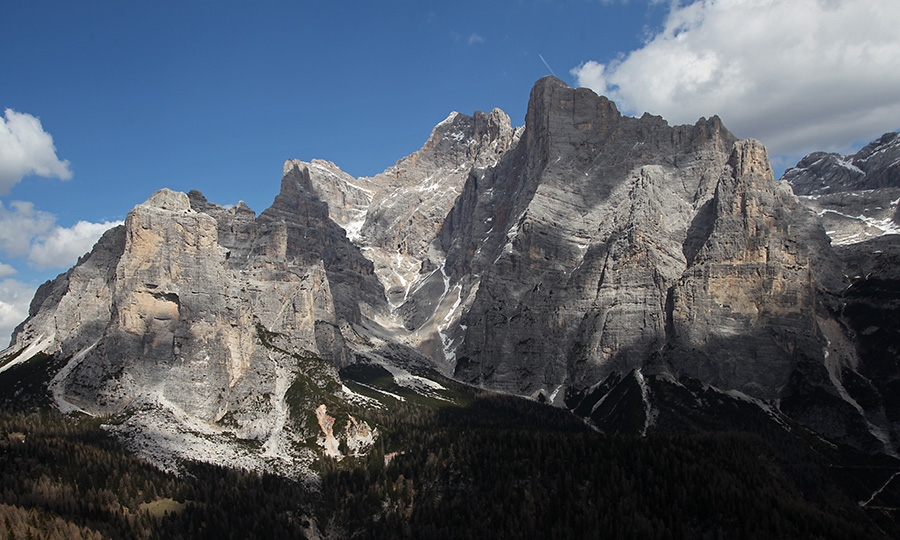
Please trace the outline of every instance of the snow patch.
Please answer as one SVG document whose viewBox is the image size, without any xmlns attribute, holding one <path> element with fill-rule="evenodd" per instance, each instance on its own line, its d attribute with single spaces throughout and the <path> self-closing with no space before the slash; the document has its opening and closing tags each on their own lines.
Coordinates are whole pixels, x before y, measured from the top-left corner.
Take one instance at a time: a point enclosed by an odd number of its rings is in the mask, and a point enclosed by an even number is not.
<svg viewBox="0 0 900 540">
<path fill-rule="evenodd" d="M 454 111 L 449 114 L 447 118 L 440 122 L 436 127 L 440 127 L 451 124 L 457 117 L 460 113 Z"/>
<path fill-rule="evenodd" d="M 843 158 L 837 158 L 836 161 L 837 165 L 841 166 L 841 167 L 849 170 L 859 174 L 865 176 L 866 173 L 852 163 L 852 160 L 848 160 Z"/>
<path fill-rule="evenodd" d="M 362 383 L 357 381 L 356 384 L 371 390 L 382 394 L 392 398 L 398 401 L 404 402 L 407 400 L 403 397 L 398 395 L 375 387 L 367 384 Z"/>
<path fill-rule="evenodd" d="M 342 384 L 341 388 L 342 396 L 346 401 L 354 405 L 371 408 L 376 408 L 381 409 L 382 407 L 381 403 L 376 399 L 354 392 L 353 390 Z"/>
<path fill-rule="evenodd" d="M 823 209 L 816 214 L 820 217 L 823 217 L 827 214 L 832 214 L 850 220 L 860 222 L 865 227 L 864 231 L 847 234 L 841 234 L 836 230 L 829 230 L 825 232 L 832 240 L 833 244 L 838 245 L 844 245 L 856 243 L 878 236 L 900 234 L 900 229 L 890 216 L 880 219 L 867 216 L 863 214 L 853 216 L 831 209 Z M 899 200 L 891 202 L 894 208 Z M 869 232 L 873 230 L 877 232 Z"/>
<path fill-rule="evenodd" d="M 550 394 L 549 399 L 550 403 L 553 404 L 555 403 L 555 400 L 560 390 L 563 386 L 563 383 L 560 383 L 554 391 Z"/>
<path fill-rule="evenodd" d="M 641 436 L 646 436 L 648 430 L 654 423 L 659 412 L 653 409 L 650 400 L 650 390 L 645 378 L 641 372 L 640 368 L 635 370 L 635 377 L 639 385 L 645 409 L 645 421 L 641 431 Z"/>
<path fill-rule="evenodd" d="M 868 431 L 881 442 L 886 452 L 891 455 L 897 454 L 892 451 L 892 447 L 889 434 L 884 429 L 869 422 L 864 410 L 854 398 L 849 394 L 835 374 L 830 370 L 826 370 L 833 385 L 841 398 L 852 406 L 866 423 Z"/>
<path fill-rule="evenodd" d="M 411 389 L 420 393 L 424 393 L 440 390 L 446 390 L 446 388 L 437 382 L 420 376 L 414 375 L 404 369 L 388 364 L 383 364 L 380 366 L 390 372 L 396 384 L 403 387 Z"/>
<path fill-rule="evenodd" d="M 368 208 L 356 211 L 356 217 L 348 221 L 344 227 L 343 227 L 348 238 L 352 243 L 357 244 L 362 240 L 361 232 L 366 220 L 368 212 Z"/>
<path fill-rule="evenodd" d="M 7 363 L 0 367 L 0 373 L 1 373 L 14 366 L 25 362 L 30 359 L 35 355 L 39 353 L 44 352 L 53 344 L 55 337 L 55 333 L 46 338 L 41 334 L 38 338 Z"/>
<path fill-rule="evenodd" d="M 860 507 L 865 507 L 869 505 L 879 494 L 883 492 L 892 481 L 899 475 L 900 475 L 900 471 L 897 471 L 877 490 L 873 493 L 867 501 L 860 501 L 859 504 Z"/>
</svg>

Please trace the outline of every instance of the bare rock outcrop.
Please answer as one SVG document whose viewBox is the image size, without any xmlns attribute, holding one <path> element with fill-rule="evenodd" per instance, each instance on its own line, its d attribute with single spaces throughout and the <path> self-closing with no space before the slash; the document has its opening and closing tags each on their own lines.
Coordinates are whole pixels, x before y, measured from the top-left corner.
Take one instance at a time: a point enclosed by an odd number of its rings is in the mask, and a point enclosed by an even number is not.
<svg viewBox="0 0 900 540">
<path fill-rule="evenodd" d="M 850 156 L 843 156 L 835 153 L 815 152 L 806 156 L 795 166 L 785 172 L 783 179 L 789 182 L 804 203 L 817 213 L 834 244 L 845 245 L 860 242 L 886 234 L 899 234 L 900 228 L 900 133 L 892 132 L 884 135 Z"/>
<path fill-rule="evenodd" d="M 166 466 L 184 456 L 303 476 L 315 455 L 359 455 L 372 443 L 378 431 L 340 409 L 351 397 L 337 373 L 360 363 L 403 386 L 431 390 L 440 385 L 405 370 L 411 366 L 437 370 L 465 382 L 567 406 L 600 428 L 611 424 L 606 396 L 626 395 L 640 409 L 638 433 L 646 433 L 653 420 L 652 389 L 688 380 L 776 415 L 786 414 L 833 440 L 874 451 L 896 451 L 900 438 L 895 331 L 865 315 L 871 311 L 896 319 L 896 246 L 885 240 L 851 249 L 834 251 L 816 212 L 804 206 L 824 192 L 798 199 L 787 182 L 774 180 L 765 148 L 755 140 L 737 141 L 717 117 L 673 127 L 657 116 L 626 117 L 606 98 L 547 76 L 532 89 L 524 128 L 514 128 L 503 111 L 452 114 L 434 128 L 424 147 L 373 178 L 353 178 L 330 162 L 286 160 L 279 195 L 259 217 L 242 203 L 222 208 L 199 194 L 161 190 L 130 212 L 125 224 L 108 232 L 74 268 L 38 289 L 27 321 L 17 329 L 12 347 L 0 355 L 0 377 L 9 376 L 30 359 L 47 362 L 49 395 L 61 410 L 125 415 L 115 430 L 136 450 Z M 897 138 L 886 137 L 850 163 L 865 174 L 895 166 L 865 168 L 895 151 Z M 790 174 L 795 189 L 822 184 L 800 176 L 836 160 L 825 156 Z M 859 183 L 850 167 L 852 189 L 888 189 L 881 180 Z"/>
<path fill-rule="evenodd" d="M 303 171 L 286 174 L 283 192 L 268 213 L 253 220 L 244 204 L 228 209 L 209 204 L 199 193 L 184 194 L 162 189 L 129 213 L 125 224 L 107 233 L 88 256 L 67 274 L 44 286 L 33 305 L 34 315 L 19 328 L 10 351 L 16 354 L 40 352 L 62 359 L 48 389 L 60 410 L 103 415 L 130 412 L 124 424 L 115 427 L 138 452 L 168 468 L 181 456 L 304 476 L 315 452 L 296 448 L 319 429 L 314 421 L 315 393 L 341 394 L 336 367 L 349 355 L 338 329 L 343 318 L 359 317 L 359 305 L 335 303 L 332 288 L 352 287 L 365 293 L 366 276 L 382 297 L 370 263 L 353 250 L 342 229 L 331 223 L 332 236 L 325 237 L 327 214 L 323 203 L 302 196 Z M 286 397 L 300 378 L 311 382 L 307 394 L 309 414 L 291 410 Z M 239 444 L 241 440 L 261 442 L 261 448 Z M 314 232 L 317 239 L 315 245 L 304 238 Z M 166 437 L 151 436 L 158 430 L 171 434 Z"/>
<path fill-rule="evenodd" d="M 735 138 L 716 119 L 701 119 L 696 125 L 671 127 L 659 117 L 624 118 L 612 102 L 586 89 L 572 89 L 555 78 L 540 80 L 533 90 L 521 144 L 493 169 L 472 176 L 455 212 L 445 221 L 445 239 L 454 264 L 453 275 L 481 275 L 472 307 L 460 322 L 465 328 L 464 341 L 457 351 L 456 373 L 461 378 L 519 393 L 554 393 L 562 386 L 590 384 L 612 371 L 639 365 L 665 342 L 665 305 L 667 291 L 687 265 L 682 248 L 692 217 L 712 196 L 716 181 Z"/>
<path fill-rule="evenodd" d="M 798 355 L 819 356 L 823 346 L 818 335 L 816 311 L 817 282 L 811 254 L 828 251 L 828 241 L 812 214 L 799 203 L 786 183 L 774 181 L 765 149 L 759 142 L 750 140 L 737 143 L 721 176 L 707 216 L 698 216 L 697 228 L 708 230 L 708 235 L 679 281 L 671 290 L 669 323 L 670 329 L 668 358 L 678 371 L 723 388 L 734 388 L 752 396 L 774 399 L 786 385 Z"/>
</svg>

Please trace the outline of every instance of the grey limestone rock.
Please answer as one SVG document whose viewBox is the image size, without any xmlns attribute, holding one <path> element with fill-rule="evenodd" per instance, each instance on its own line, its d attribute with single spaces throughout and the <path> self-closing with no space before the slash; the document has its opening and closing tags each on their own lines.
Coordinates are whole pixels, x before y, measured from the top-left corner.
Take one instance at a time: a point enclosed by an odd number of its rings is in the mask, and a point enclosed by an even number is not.
<svg viewBox="0 0 900 540">
<path fill-rule="evenodd" d="M 869 252 L 834 250 L 808 198 L 798 200 L 787 181 L 775 181 L 762 143 L 736 140 L 716 116 L 675 127 L 656 116 L 626 117 L 606 98 L 548 76 L 532 89 L 524 128 L 514 128 L 503 111 L 452 114 L 436 126 L 422 148 L 374 178 L 353 178 L 330 162 L 288 160 L 274 204 L 258 215 L 242 203 L 227 208 L 211 203 L 199 192 L 158 191 L 131 212 L 124 226 L 109 231 L 73 269 L 41 287 L 0 368 L 41 351 L 59 360 L 48 389 L 59 409 L 93 414 L 128 413 L 130 419 L 115 430 L 139 451 L 163 464 L 184 455 L 302 476 L 315 454 L 303 441 L 319 438 L 322 452 L 363 451 L 378 431 L 353 419 L 339 426 L 334 406 L 348 397 L 336 370 L 358 362 L 378 364 L 397 379 L 415 380 L 404 367 L 429 367 L 482 387 L 543 399 L 562 407 L 566 395 L 590 396 L 596 405 L 623 380 L 632 396 L 647 402 L 648 382 L 687 378 L 789 415 L 830 438 L 868 449 L 893 451 L 900 440 L 895 332 L 865 316 L 868 309 L 895 318 L 894 292 L 896 246 L 885 242 Z M 896 138 L 885 138 L 852 160 L 864 174 L 890 169 Z M 856 189 L 896 189 L 852 175 L 839 181 Z M 819 156 L 800 168 L 812 172 L 831 159 Z M 791 173 L 795 189 L 821 181 L 800 181 L 802 171 Z M 641 432 L 646 433 L 653 417 L 648 404 Z M 257 441 L 251 452 L 233 441 Z"/>
<path fill-rule="evenodd" d="M 890 188 L 900 188 L 900 132 L 888 132 L 850 156 L 844 156 L 834 153 L 814 152 L 806 156 L 795 166 L 785 171 L 783 179 L 788 181 L 798 195 L 813 195 Z"/>
<path fill-rule="evenodd" d="M 774 399 L 778 396 L 795 367 L 797 355 L 820 356 L 822 348 L 818 335 L 816 313 L 816 283 L 810 255 L 828 249 L 828 241 L 811 214 L 797 200 L 785 182 L 775 183 L 764 147 L 756 141 L 742 141 L 736 144 L 717 186 L 713 200 L 709 235 L 671 293 L 669 350 L 666 355 L 675 370 L 723 388 L 734 388 L 752 396 Z"/>
<path fill-rule="evenodd" d="M 123 226 L 106 233 L 91 253 L 65 275 L 44 286 L 35 299 L 32 316 L 15 334 L 12 355 L 33 349 L 59 357 L 64 362 L 48 387 L 59 409 L 105 415 L 129 412 L 128 421 L 117 429 L 145 456 L 164 465 L 179 457 L 225 461 L 233 465 L 306 476 L 312 453 L 297 446 L 320 430 L 313 420 L 316 394 L 307 395 L 310 417 L 290 413 L 285 396 L 297 377 L 306 377 L 328 395 L 341 394 L 336 366 L 350 357 L 339 330 L 342 319 L 359 317 L 360 308 L 345 294 L 343 303 L 335 300 L 332 290 L 352 287 L 364 301 L 366 286 L 384 296 L 369 264 L 346 239 L 341 229 L 327 218 L 326 207 L 307 190 L 308 176 L 293 168 L 284 178 L 284 190 L 271 208 L 256 220 L 244 204 L 227 209 L 208 203 L 202 195 L 161 190 L 130 212 Z M 259 440 L 262 449 L 253 453 L 238 444 L 240 440 Z M 161 430 L 172 436 L 155 440 L 147 434 Z"/>
<path fill-rule="evenodd" d="M 817 213 L 833 242 L 839 246 L 863 241 L 885 234 L 900 234 L 900 153 L 900 133 L 892 132 L 884 135 L 850 156 L 843 156 L 835 153 L 815 152 L 806 156 L 795 166 L 786 171 L 783 178 L 791 184 L 795 193 L 801 196 L 801 200 Z"/>
<path fill-rule="evenodd" d="M 446 235 L 455 273 L 481 275 L 472 309 L 461 319 L 466 329 L 455 372 L 459 377 L 519 393 L 551 392 L 563 385 L 590 385 L 615 370 L 629 370 L 665 343 L 665 305 L 667 292 L 686 265 L 682 248 L 693 214 L 709 200 L 734 139 L 716 118 L 689 126 L 670 127 L 662 119 L 648 115 L 638 118 L 623 117 L 612 102 L 585 89 L 572 89 L 553 77 L 539 80 L 533 91 L 521 143 L 495 168 L 471 179 L 461 205 L 474 205 L 472 225 L 464 224 L 464 214 L 451 214 L 444 226 L 462 226 Z"/>
</svg>

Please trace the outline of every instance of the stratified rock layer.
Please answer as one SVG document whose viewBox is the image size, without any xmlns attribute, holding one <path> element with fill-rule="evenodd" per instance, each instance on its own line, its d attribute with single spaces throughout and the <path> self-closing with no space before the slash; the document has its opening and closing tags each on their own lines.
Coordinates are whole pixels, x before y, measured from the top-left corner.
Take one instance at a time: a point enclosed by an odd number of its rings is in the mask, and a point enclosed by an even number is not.
<svg viewBox="0 0 900 540">
<path fill-rule="evenodd" d="M 289 414 L 285 396 L 301 373 L 315 381 L 322 391 L 339 392 L 340 385 L 335 366 L 350 356 L 339 330 L 340 322 L 358 319 L 369 290 L 379 302 L 383 294 L 370 266 L 327 215 L 327 208 L 308 192 L 308 172 L 292 168 L 285 173 L 282 191 L 272 208 L 258 218 L 243 203 L 228 210 L 211 204 L 196 191 L 189 195 L 162 189 L 129 213 L 125 225 L 109 231 L 75 268 L 40 290 L 33 304 L 33 316 L 18 330 L 13 347 L 21 343 L 40 343 L 40 351 L 66 360 L 49 385 L 56 404 L 62 410 L 104 415 L 136 410 L 122 429 L 151 458 L 168 467 L 174 456 L 220 460 L 233 465 L 304 475 L 313 451 L 294 449 L 318 429 L 307 417 Z M 226 449 L 234 438 L 262 442 L 262 451 L 209 451 L 210 438 Z M 332 289 L 354 288 L 358 302 L 335 303 Z M 145 434 L 161 429 L 174 435 L 155 439 Z"/>
<path fill-rule="evenodd" d="M 562 385 L 590 385 L 614 370 L 627 370 L 642 363 L 666 342 L 666 294 L 688 264 L 683 248 L 693 216 L 708 204 L 735 138 L 714 118 L 689 126 L 670 127 L 661 118 L 646 115 L 638 119 L 621 116 L 613 103 L 585 89 L 572 89 L 550 77 L 539 81 L 532 93 L 522 142 L 494 169 L 472 176 L 462 199 L 445 224 L 454 275 L 481 275 L 472 309 L 461 320 L 466 329 L 455 372 L 459 377 L 519 393 L 553 392 Z"/>
<path fill-rule="evenodd" d="M 340 403 L 352 398 L 335 370 L 363 362 L 405 384 L 433 389 L 437 383 L 410 374 L 412 366 L 433 368 L 466 382 L 566 405 L 600 427 L 612 425 L 614 397 L 627 394 L 640 408 L 636 430 L 645 434 L 653 423 L 652 387 L 689 378 L 769 411 L 780 410 L 830 438 L 875 451 L 895 451 L 900 440 L 895 337 L 860 314 L 867 305 L 894 317 L 895 305 L 871 292 L 895 286 L 893 274 L 855 252 L 834 252 L 816 214 L 800 203 L 787 182 L 774 180 L 765 149 L 758 141 L 737 141 L 716 117 L 675 127 L 656 116 L 625 117 L 610 100 L 549 77 L 535 83 L 523 128 L 514 128 L 503 112 L 452 114 L 435 127 L 423 148 L 372 178 L 353 178 L 330 162 L 286 160 L 279 196 L 259 217 L 243 203 L 227 208 L 210 203 L 199 193 L 158 192 L 130 213 L 125 225 L 111 231 L 73 269 L 38 290 L 30 314 L 3 355 L 0 377 L 41 351 L 56 361 L 49 389 L 59 409 L 97 414 L 125 413 L 129 420 L 115 429 L 135 448 L 158 461 L 206 452 L 207 459 L 300 475 L 317 452 L 336 457 L 343 447 L 358 455 L 377 437 L 377 430 L 343 414 Z M 867 162 L 897 146 L 884 139 Z M 878 284 L 853 276 L 877 267 Z"/>
</svg>

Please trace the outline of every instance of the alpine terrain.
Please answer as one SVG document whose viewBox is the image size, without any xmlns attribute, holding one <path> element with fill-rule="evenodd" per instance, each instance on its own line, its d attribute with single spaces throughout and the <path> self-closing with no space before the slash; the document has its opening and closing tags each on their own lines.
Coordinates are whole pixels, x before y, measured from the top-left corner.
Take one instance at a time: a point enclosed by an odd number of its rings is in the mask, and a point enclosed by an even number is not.
<svg viewBox="0 0 900 540">
<path fill-rule="evenodd" d="M 900 135 L 890 132 L 852 156 L 812 153 L 776 181 L 762 142 L 736 139 L 716 116 L 674 127 L 658 116 L 625 117 L 610 100 L 547 76 L 531 90 L 524 128 L 498 109 L 470 116 L 454 112 L 436 126 L 422 148 L 375 177 L 353 178 L 331 162 L 287 160 L 275 202 L 258 215 L 243 203 L 219 207 L 197 192 L 155 191 L 67 272 L 41 286 L 9 347 L 0 354 L 0 388 L 9 436 L 28 430 L 15 421 L 33 410 L 55 410 L 95 427 L 91 432 L 165 472 L 203 479 L 202 463 L 276 476 L 322 498 L 278 518 L 308 536 L 461 537 L 445 518 L 453 513 L 479 517 L 467 524 L 474 537 L 507 536 L 526 530 L 567 537 L 564 527 L 587 527 L 604 515 L 588 509 L 632 494 L 599 495 L 597 485 L 629 485 L 649 497 L 661 475 L 696 494 L 718 485 L 705 504 L 718 505 L 733 481 L 762 498 L 758 537 L 813 537 L 893 534 L 900 488 L 892 483 L 900 465 L 900 221 Z M 641 503 L 614 514 L 649 516 L 615 531 L 663 533 L 676 523 L 684 536 L 749 529 L 698 508 L 654 519 Z M 478 514 L 497 469 L 518 480 L 504 515 L 522 511 L 536 521 L 522 528 Z M 352 488 L 328 483 L 351 470 L 368 470 Z M 686 468 L 695 458 L 714 484 L 698 485 Z M 551 499 L 573 505 L 558 516 L 542 513 Z M 537 474 L 517 466 L 540 457 Z M 604 462 L 621 470 L 597 471 Z"/>
</svg>

